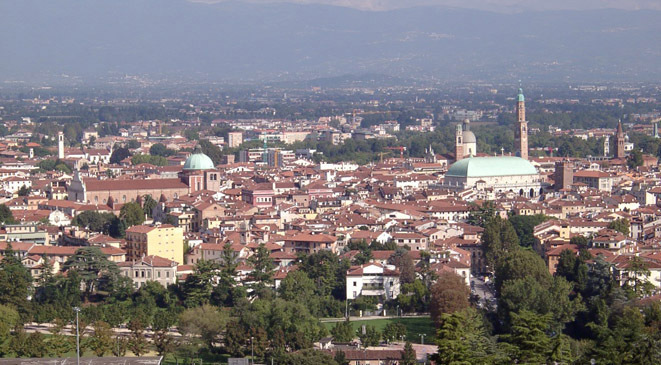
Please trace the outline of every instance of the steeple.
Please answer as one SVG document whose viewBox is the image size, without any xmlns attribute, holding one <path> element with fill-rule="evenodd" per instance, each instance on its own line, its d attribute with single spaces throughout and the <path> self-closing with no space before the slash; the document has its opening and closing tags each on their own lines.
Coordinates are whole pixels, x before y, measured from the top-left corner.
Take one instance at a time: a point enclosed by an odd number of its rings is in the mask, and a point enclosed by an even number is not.
<svg viewBox="0 0 661 365">
<path fill-rule="evenodd" d="M 615 153 L 615 158 L 625 158 L 625 136 L 624 134 L 622 125 L 621 120 L 619 120 L 615 137 L 616 150 Z"/>
<path fill-rule="evenodd" d="M 461 124 L 457 124 L 456 126 L 455 141 L 455 161 L 458 161 L 464 158 L 464 148 L 463 133 L 463 129 Z"/>
<path fill-rule="evenodd" d="M 517 148 L 519 151 L 519 156 L 524 159 L 528 160 L 528 131 L 526 118 L 525 113 L 525 99 L 522 88 L 519 88 L 517 98 L 517 105 L 516 109 L 517 119 L 517 127 L 515 132 L 516 138 Z"/>
</svg>

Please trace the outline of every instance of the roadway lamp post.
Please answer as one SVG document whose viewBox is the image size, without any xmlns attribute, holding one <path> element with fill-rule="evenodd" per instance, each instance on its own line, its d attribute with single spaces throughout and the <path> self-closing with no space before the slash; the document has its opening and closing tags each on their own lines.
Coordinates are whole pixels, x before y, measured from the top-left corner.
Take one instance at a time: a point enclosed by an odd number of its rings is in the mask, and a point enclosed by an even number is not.
<svg viewBox="0 0 661 365">
<path fill-rule="evenodd" d="M 253 340 L 253 336 L 251 336 L 251 363 L 254 365 L 254 349 Z"/>
<path fill-rule="evenodd" d="M 79 332 L 79 317 L 80 307 L 74 307 L 73 310 L 75 311 L 76 315 L 76 341 L 77 361 L 77 365 L 80 365 L 80 353 Z"/>
<path fill-rule="evenodd" d="M 419 335 L 421 338 L 421 344 L 424 345 L 424 336 L 425 338 L 426 334 L 419 334 Z"/>
</svg>

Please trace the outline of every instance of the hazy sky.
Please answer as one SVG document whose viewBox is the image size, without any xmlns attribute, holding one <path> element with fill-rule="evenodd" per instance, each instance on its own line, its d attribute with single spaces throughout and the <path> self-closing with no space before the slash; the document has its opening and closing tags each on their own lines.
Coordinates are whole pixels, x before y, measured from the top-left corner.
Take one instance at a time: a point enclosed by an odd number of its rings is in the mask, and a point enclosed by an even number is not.
<svg viewBox="0 0 661 365">
<path fill-rule="evenodd" d="M 381 10 L 426 5 L 438 5 L 455 7 L 508 12 L 520 10 L 565 10 L 570 9 L 577 10 L 607 8 L 612 8 L 633 10 L 638 9 L 652 9 L 661 10 L 661 0 L 241 0 L 255 3 L 278 2 L 286 2 L 307 4 L 314 3 L 344 6 L 367 10 Z M 189 0 L 200 2 L 219 2 L 227 0 Z"/>
</svg>

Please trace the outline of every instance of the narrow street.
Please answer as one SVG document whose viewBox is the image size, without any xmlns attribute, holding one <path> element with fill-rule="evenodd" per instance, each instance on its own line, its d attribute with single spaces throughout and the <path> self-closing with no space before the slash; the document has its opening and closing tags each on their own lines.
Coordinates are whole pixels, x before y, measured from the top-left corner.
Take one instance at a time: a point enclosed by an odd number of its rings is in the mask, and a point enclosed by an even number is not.
<svg viewBox="0 0 661 365">
<path fill-rule="evenodd" d="M 490 305 L 496 308 L 496 302 L 495 295 L 490 286 L 483 280 L 481 276 L 471 276 L 471 292 L 479 297 L 480 299 L 479 303 L 481 307 L 487 307 Z"/>
</svg>

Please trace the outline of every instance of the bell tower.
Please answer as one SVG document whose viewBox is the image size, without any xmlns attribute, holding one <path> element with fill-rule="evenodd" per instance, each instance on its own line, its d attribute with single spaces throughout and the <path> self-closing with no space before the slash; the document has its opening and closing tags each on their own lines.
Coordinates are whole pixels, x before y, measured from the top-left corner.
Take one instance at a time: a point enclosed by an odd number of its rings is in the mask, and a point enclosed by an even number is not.
<svg viewBox="0 0 661 365">
<path fill-rule="evenodd" d="M 625 152 L 625 136 L 623 130 L 622 124 L 620 119 L 620 121 L 618 121 L 617 131 L 615 137 L 616 150 L 615 153 L 615 158 L 624 158 L 626 157 Z"/>
<path fill-rule="evenodd" d="M 525 113 L 525 100 L 522 89 L 519 87 L 517 98 L 517 105 L 516 109 L 517 119 L 517 128 L 515 132 L 516 138 L 517 148 L 518 148 L 520 157 L 528 161 L 528 130 L 526 118 Z"/>
<path fill-rule="evenodd" d="M 464 158 L 464 148 L 463 133 L 463 129 L 461 124 L 457 124 L 456 128 L 455 141 L 455 161 L 458 161 Z"/>
</svg>

